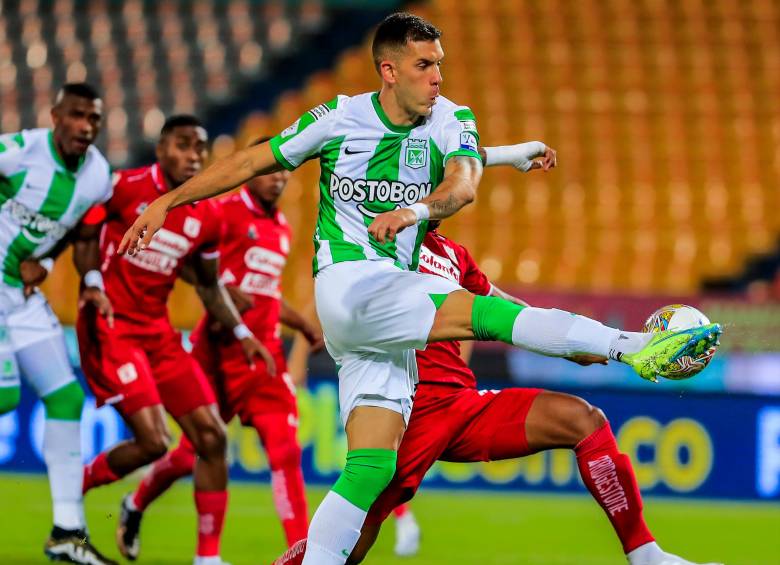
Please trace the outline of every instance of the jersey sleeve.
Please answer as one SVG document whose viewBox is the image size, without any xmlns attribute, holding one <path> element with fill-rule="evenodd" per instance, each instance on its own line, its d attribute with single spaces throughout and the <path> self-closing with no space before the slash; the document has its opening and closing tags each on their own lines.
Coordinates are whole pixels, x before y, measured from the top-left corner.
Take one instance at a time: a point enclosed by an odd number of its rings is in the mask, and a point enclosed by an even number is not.
<svg viewBox="0 0 780 565">
<path fill-rule="evenodd" d="M 470 108 L 463 106 L 454 108 L 453 113 L 446 118 L 441 131 L 444 150 L 444 164 L 453 156 L 467 156 L 481 160 L 478 150 L 479 138 L 475 117 Z"/>
<path fill-rule="evenodd" d="M 274 137 L 269 142 L 277 162 L 290 171 L 294 170 L 305 161 L 318 155 L 321 148 L 330 138 L 331 127 L 335 120 L 336 113 L 339 103 L 344 97 L 339 96 L 310 110 L 303 115 L 290 126 Z"/>
<path fill-rule="evenodd" d="M 487 277 L 481 270 L 467 249 L 463 246 L 459 246 L 459 261 L 461 269 L 461 286 L 470 292 L 477 295 L 485 296 L 489 295 L 492 289 L 492 285 Z"/>
<path fill-rule="evenodd" d="M 20 164 L 25 150 L 25 140 L 22 132 L 0 135 L 0 176 L 9 177 L 19 171 Z"/>
</svg>

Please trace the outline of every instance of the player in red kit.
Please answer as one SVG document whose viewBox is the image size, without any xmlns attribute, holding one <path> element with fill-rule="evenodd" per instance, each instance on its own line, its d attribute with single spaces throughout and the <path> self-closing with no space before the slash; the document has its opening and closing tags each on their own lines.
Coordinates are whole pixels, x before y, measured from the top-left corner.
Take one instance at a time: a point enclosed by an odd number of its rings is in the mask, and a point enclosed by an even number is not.
<svg viewBox="0 0 780 565">
<path fill-rule="evenodd" d="M 532 388 L 509 388 L 502 390 L 478 390 L 475 375 L 463 359 L 458 342 L 436 342 L 417 352 L 419 380 L 410 421 L 400 446 L 395 476 L 370 509 L 359 540 L 346 564 L 361 563 L 377 538 L 382 522 L 399 506 L 413 497 L 427 472 L 436 461 L 471 462 L 517 458 L 548 449 L 569 448 L 574 450 L 583 482 L 607 515 L 632 565 L 655 563 L 685 564 L 690 563 L 661 551 L 644 521 L 641 497 L 629 457 L 619 452 L 608 421 L 601 411 L 576 396 Z M 497 296 L 524 304 L 492 285 L 465 248 L 433 230 L 426 234 L 420 254 L 420 271 L 450 279 L 475 294 Z M 302 563 L 306 539 L 286 551 L 273 565 L 295 565 Z M 605 359 L 594 356 L 578 356 L 570 359 L 581 364 L 606 363 Z"/>
<path fill-rule="evenodd" d="M 226 441 L 223 425 L 217 414 L 213 392 L 198 363 L 183 349 L 180 335 L 169 322 L 166 303 L 175 281 L 186 265 L 192 272 L 204 305 L 214 318 L 235 331 L 235 345 L 245 356 L 245 364 L 262 355 L 273 373 L 273 358 L 248 331 L 218 278 L 219 243 L 222 225 L 218 209 L 208 200 L 188 206 L 172 214 L 146 253 L 131 257 L 114 253 L 124 231 L 152 199 L 199 173 L 207 155 L 207 134 L 197 118 L 185 115 L 170 117 L 163 127 L 156 151 L 158 162 L 151 166 L 115 174 L 114 193 L 103 209 L 90 213 L 89 223 L 104 222 L 101 235 L 101 257 L 105 290 L 114 307 L 113 325 L 90 308 L 80 311 L 77 328 L 84 374 L 99 403 L 114 405 L 133 432 L 133 437 L 98 455 L 84 470 L 84 491 L 114 481 L 166 454 L 169 437 L 163 407 L 174 417 L 199 454 L 194 472 L 195 501 L 199 519 L 196 565 L 221 564 L 219 544 L 227 501 Z"/>
<path fill-rule="evenodd" d="M 290 249 L 291 229 L 276 203 L 289 179 L 290 172 L 282 171 L 252 179 L 236 193 L 216 202 L 224 219 L 220 249 L 220 276 L 242 314 L 243 321 L 273 354 L 277 371 L 276 377 L 270 376 L 262 364 L 251 370 L 247 365 L 241 347 L 210 313 L 202 319 L 192 334 L 193 353 L 213 384 L 223 420 L 227 422 L 237 415 L 243 424 L 255 428 L 266 452 L 271 472 L 271 482 L 276 509 L 284 529 L 288 546 L 307 536 L 308 520 L 301 464 L 301 449 L 297 440 L 298 415 L 294 386 L 287 372 L 279 323 L 301 332 L 315 351 L 323 347 L 322 333 L 286 303 L 281 295 L 281 276 Z M 177 479 L 192 473 L 195 454 L 192 444 L 184 436 L 179 446 L 157 461 L 135 491 L 123 499 L 117 539 L 121 553 L 131 559 L 137 558 L 140 550 L 139 536 L 142 512 Z"/>
</svg>

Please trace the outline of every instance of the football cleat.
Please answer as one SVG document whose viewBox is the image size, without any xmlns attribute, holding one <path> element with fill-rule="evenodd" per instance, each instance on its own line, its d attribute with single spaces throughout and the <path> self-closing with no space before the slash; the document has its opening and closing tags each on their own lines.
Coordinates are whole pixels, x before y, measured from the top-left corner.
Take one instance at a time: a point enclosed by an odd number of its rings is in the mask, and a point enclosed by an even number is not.
<svg viewBox="0 0 780 565">
<path fill-rule="evenodd" d="M 644 379 L 655 382 L 661 377 L 675 380 L 692 377 L 703 369 L 716 350 L 722 330 L 720 324 L 715 323 L 678 331 L 669 330 L 656 333 L 641 351 L 634 354 L 622 354 L 620 361 L 627 363 Z"/>
<path fill-rule="evenodd" d="M 91 543 L 85 530 L 65 530 L 55 526 L 52 530 L 51 534 L 44 547 L 44 553 L 51 561 L 66 562 L 87 565 L 119 565 L 117 562 L 102 555 Z"/>
<path fill-rule="evenodd" d="M 143 516 L 143 512 L 132 509 L 129 500 L 132 494 L 127 494 L 122 500 L 120 507 L 120 512 L 119 521 L 116 532 L 116 540 L 117 546 L 122 556 L 129 560 L 134 561 L 137 559 L 140 553 L 140 524 Z"/>
<path fill-rule="evenodd" d="M 396 519 L 396 531 L 394 551 L 397 556 L 404 557 L 414 556 L 419 552 L 420 542 L 420 528 L 413 515 L 409 510 L 403 515 Z"/>
</svg>

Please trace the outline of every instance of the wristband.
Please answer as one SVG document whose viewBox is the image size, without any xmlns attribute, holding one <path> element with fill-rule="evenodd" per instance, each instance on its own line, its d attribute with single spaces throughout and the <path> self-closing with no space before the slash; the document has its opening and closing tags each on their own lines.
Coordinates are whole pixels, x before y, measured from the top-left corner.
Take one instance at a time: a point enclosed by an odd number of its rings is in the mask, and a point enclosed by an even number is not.
<svg viewBox="0 0 780 565">
<path fill-rule="evenodd" d="M 407 208 L 415 213 L 418 223 L 424 220 L 429 219 L 430 215 L 430 210 L 427 205 L 421 202 L 418 202 L 407 207 Z"/>
<path fill-rule="evenodd" d="M 546 148 L 544 143 L 537 141 L 532 141 L 508 146 L 484 147 L 485 153 L 485 166 L 510 165 L 520 168 L 524 172 L 528 172 L 531 168 L 533 159 L 544 155 Z"/>
<path fill-rule="evenodd" d="M 55 263 L 54 259 L 50 257 L 45 257 L 47 258 L 43 258 L 38 261 L 39 265 L 44 268 L 47 272 L 47 273 L 51 273 Z"/>
<path fill-rule="evenodd" d="M 84 275 L 83 280 L 85 286 L 97 288 L 104 292 L 105 288 L 103 278 L 101 272 L 93 269 L 89 271 Z"/>
<path fill-rule="evenodd" d="M 239 323 L 232 330 L 234 335 L 237 340 L 242 340 L 253 336 L 253 334 L 249 328 L 243 323 Z"/>
</svg>

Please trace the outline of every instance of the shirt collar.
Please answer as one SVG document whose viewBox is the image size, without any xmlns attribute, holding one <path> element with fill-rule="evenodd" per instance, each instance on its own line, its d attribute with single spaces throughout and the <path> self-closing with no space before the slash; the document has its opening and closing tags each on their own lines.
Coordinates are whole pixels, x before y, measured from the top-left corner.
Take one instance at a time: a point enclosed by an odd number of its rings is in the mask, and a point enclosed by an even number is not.
<svg viewBox="0 0 780 565">
<path fill-rule="evenodd" d="M 159 163 L 155 163 L 151 168 L 151 174 L 154 185 L 158 192 L 163 193 L 168 192 L 168 188 L 165 180 L 164 175 L 160 167 Z"/>
</svg>

